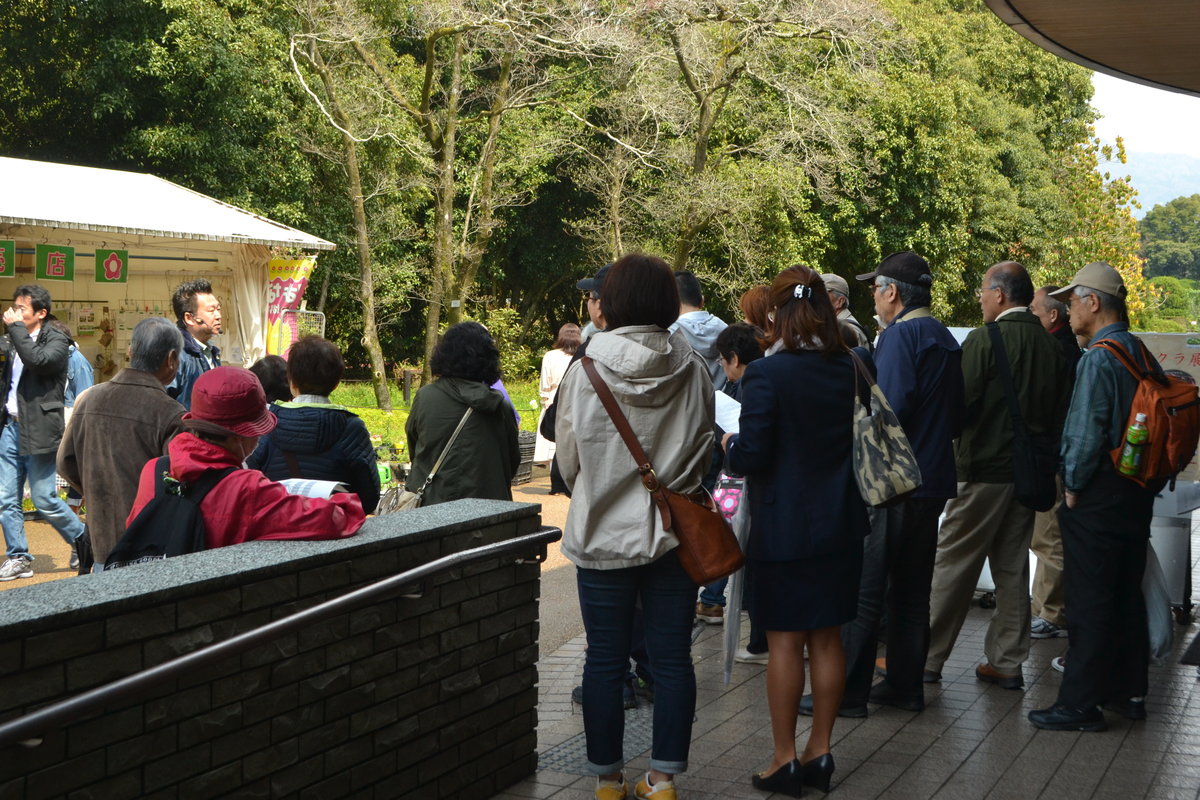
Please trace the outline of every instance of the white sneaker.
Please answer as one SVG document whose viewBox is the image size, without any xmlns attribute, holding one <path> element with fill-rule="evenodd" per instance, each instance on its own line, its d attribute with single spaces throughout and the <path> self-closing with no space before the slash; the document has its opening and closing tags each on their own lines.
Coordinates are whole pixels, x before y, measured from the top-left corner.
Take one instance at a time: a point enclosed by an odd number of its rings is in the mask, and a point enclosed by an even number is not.
<svg viewBox="0 0 1200 800">
<path fill-rule="evenodd" d="M 19 578 L 30 578 L 34 575 L 29 557 L 19 555 L 12 558 L 7 559 L 0 568 L 0 581 L 8 581 Z"/>
<path fill-rule="evenodd" d="M 752 653 L 747 649 L 743 648 L 736 651 L 734 660 L 739 663 L 754 664 L 764 665 L 768 663 L 769 652 L 757 653 Z"/>
<path fill-rule="evenodd" d="M 1065 668 L 1066 660 L 1065 656 L 1060 656 L 1052 659 L 1050 663 L 1050 666 L 1057 671 L 1061 672 L 1065 672 Z"/>
<path fill-rule="evenodd" d="M 1064 626 L 1060 626 L 1040 617 L 1034 616 L 1031 621 L 1031 638 L 1039 639 L 1050 638 L 1059 638 L 1068 636 L 1068 631 Z"/>
</svg>

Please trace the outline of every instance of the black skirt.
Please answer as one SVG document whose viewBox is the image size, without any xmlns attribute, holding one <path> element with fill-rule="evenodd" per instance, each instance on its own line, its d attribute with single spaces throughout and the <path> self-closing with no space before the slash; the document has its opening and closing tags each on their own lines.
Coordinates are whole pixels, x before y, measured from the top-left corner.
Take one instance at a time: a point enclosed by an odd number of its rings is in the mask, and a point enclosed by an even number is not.
<svg viewBox="0 0 1200 800">
<path fill-rule="evenodd" d="M 863 553 L 861 540 L 854 536 L 855 541 L 849 549 L 829 555 L 792 561 L 772 561 L 752 560 L 746 568 L 753 571 L 751 613 L 756 624 L 768 631 L 807 631 L 842 625 L 853 620 L 857 612 Z"/>
</svg>

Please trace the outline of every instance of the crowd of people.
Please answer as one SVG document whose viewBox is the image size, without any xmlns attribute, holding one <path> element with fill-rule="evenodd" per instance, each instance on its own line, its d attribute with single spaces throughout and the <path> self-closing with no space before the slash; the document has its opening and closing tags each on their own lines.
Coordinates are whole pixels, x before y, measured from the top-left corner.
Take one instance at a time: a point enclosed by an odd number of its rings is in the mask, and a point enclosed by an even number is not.
<svg viewBox="0 0 1200 800">
<path fill-rule="evenodd" d="M 214 338 L 221 333 L 221 306 L 209 282 L 199 278 L 179 285 L 171 298 L 177 321 L 152 316 L 133 328 L 126 367 L 107 382 L 92 387 L 91 370 L 65 326 L 53 317 L 51 296 L 41 285 L 18 286 L 11 307 L 2 314 L 8 333 L 0 342 L 0 384 L 7 399 L 0 420 L 0 517 L 7 547 L 0 582 L 32 577 L 35 571 L 25 535 L 22 501 L 26 481 L 37 513 L 71 545 L 71 564 L 82 574 L 124 564 L 108 559 L 141 513 L 150 513 L 154 499 L 213 481 L 197 498 L 206 548 L 220 547 L 254 539 L 331 539 L 353 535 L 380 503 L 381 483 L 374 445 L 362 419 L 330 399 L 345 371 L 342 355 L 332 341 L 306 335 L 291 346 L 286 357 L 266 356 L 247 369 L 223 364 Z M 425 498 L 425 505 L 471 496 L 511 500 L 510 482 L 518 465 L 517 416 L 506 395 L 489 387 L 499 383 L 499 355 L 492 337 L 476 322 L 451 326 L 434 352 L 432 370 L 437 379 L 417 392 L 406 429 L 411 457 L 410 487 L 424 480 L 466 408 L 475 412 Z M 288 479 L 328 482 L 336 488 L 325 497 L 295 492 Z M 56 474 L 68 483 L 70 505 L 58 497 Z M 477 458 L 480 452 L 503 453 L 503 458 Z M 76 512 L 86 500 L 86 525 Z"/>
<path fill-rule="evenodd" d="M 1025 267 L 1009 260 L 988 268 L 977 291 L 984 324 L 959 342 L 930 311 L 933 269 L 914 251 L 892 254 L 856 281 L 871 293 L 878 330 L 874 336 L 849 312 L 850 282 L 797 265 L 741 297 L 742 320 L 729 326 L 706 311 L 697 278 L 649 255 L 627 255 L 581 283 L 594 330 L 577 348 L 542 419 L 541 434 L 557 443 L 556 464 L 571 498 L 562 551 L 575 564 L 587 646 L 580 701 L 597 800 L 676 797 L 674 777 L 685 771 L 696 694 L 688 640 L 694 621 L 723 623 L 726 585 L 694 586 L 678 562 L 675 539 L 642 486 L 638 469 L 582 365 L 585 358 L 611 391 L 662 484 L 683 494 L 711 488 L 719 473 L 744 477 L 750 512 L 744 584 L 752 631 L 736 660 L 767 665 L 767 698 L 774 748 L 751 781 L 759 789 L 797 797 L 807 788 L 829 791 L 835 769 L 830 737 L 837 717 L 865 717 L 881 703 L 918 713 L 925 708 L 924 684 L 939 682 L 988 559 L 997 600 L 975 675 L 981 681 L 1019 691 L 1032 638 L 1071 636 L 1062 687 L 1054 705 L 1029 712 L 1031 724 L 1050 730 L 1103 731 L 1106 712 L 1144 720 L 1149 648 L 1141 586 L 1155 485 L 1143 486 L 1117 473 L 1109 453 L 1123 442 L 1136 379 L 1100 341 L 1116 342 L 1145 370 L 1162 370 L 1129 332 L 1119 272 L 1103 262 L 1083 266 L 1069 285 L 1035 288 Z M 855 479 L 853 409 L 866 381 L 873 378 L 893 410 L 920 466 L 921 486 L 884 507 L 868 507 Z M 1059 497 L 1050 511 L 1035 512 L 1017 491 L 1013 452 L 1016 432 L 1060 452 Z M 625 783 L 622 710 L 636 693 L 655 703 L 650 769 L 631 786 Z M 741 404 L 736 424 L 726 431 L 714 422 L 714 392 L 723 392 Z M 803 747 L 796 743 L 797 713 L 814 717 Z M 1032 545 L 1040 560 L 1031 607 L 1028 553 Z"/>
<path fill-rule="evenodd" d="M 561 551 L 574 563 L 588 648 L 579 691 L 597 800 L 676 797 L 675 776 L 686 771 L 697 692 L 690 650 L 695 623 L 724 623 L 727 582 L 697 587 L 679 562 L 676 533 L 654 503 L 599 387 L 606 386 L 662 485 L 684 494 L 712 490 L 719 476 L 744 480 L 749 510 L 745 590 L 752 630 L 737 660 L 765 664 L 773 749 L 752 785 L 791 796 L 831 786 L 835 769 L 831 743 L 836 717 L 865 717 L 879 703 L 918 713 L 925 708 L 924 684 L 939 682 L 987 558 L 997 596 L 976 678 L 1020 690 L 1031 638 L 1071 637 L 1058 702 L 1028 714 L 1033 725 L 1050 730 L 1104 730 L 1106 712 L 1144 719 L 1149 646 L 1141 584 L 1155 487 L 1132 482 L 1116 470 L 1108 453 L 1122 444 L 1136 380 L 1101 340 L 1123 350 L 1145 370 L 1160 370 L 1128 330 L 1123 279 L 1109 264 L 1087 264 L 1066 287 L 1035 287 L 1024 266 L 1008 260 L 989 267 L 977 291 L 984 325 L 959 342 L 930 310 L 933 269 L 917 252 L 891 254 L 855 282 L 873 298 L 876 336 L 850 314 L 851 282 L 797 265 L 741 296 L 742 320 L 729 325 L 707 311 L 698 278 L 648 254 L 628 254 L 581 282 L 590 319 L 585 329 L 564 324 L 543 363 L 537 458 L 552 461 L 552 491 L 571 496 Z M 336 345 L 312 335 L 246 369 L 220 364 L 221 307 L 208 281 L 181 284 L 171 299 L 177 321 L 148 317 L 133 329 L 127 368 L 90 390 L 68 330 L 54 324 L 49 293 L 37 284 L 20 286 L 3 318 L 8 334 L 1 342 L 0 514 L 7 550 L 0 581 L 32 576 L 20 502 L 26 480 L 36 509 L 75 550 L 82 571 L 103 569 L 127 528 L 170 488 L 215 480 L 199 502 L 207 548 L 260 539 L 329 539 L 353 535 L 380 503 L 380 481 L 370 437 L 362 420 L 330 399 L 346 368 Z M 517 414 L 503 389 L 497 345 L 483 325 L 465 321 L 446 330 L 431 357 L 432 382 L 417 391 L 405 428 L 411 465 L 406 486 L 428 504 L 466 497 L 508 499 L 520 458 Z M 854 408 L 873 379 L 895 414 L 920 467 L 921 486 L 884 507 L 869 507 L 856 480 Z M 1061 457 L 1058 503 L 1037 513 L 1018 494 L 1013 453 L 1017 434 L 1049 443 Z M 624 778 L 623 713 L 638 693 L 655 703 L 650 769 L 630 789 Z M 324 498 L 292 494 L 285 479 L 334 481 L 344 489 Z M 87 502 L 87 527 L 55 491 L 56 472 Z M 814 718 L 803 748 L 796 743 L 797 714 Z M 1028 555 L 1031 545 L 1040 559 L 1030 606 Z M 736 423 L 717 424 L 717 406 L 735 404 Z"/>
</svg>

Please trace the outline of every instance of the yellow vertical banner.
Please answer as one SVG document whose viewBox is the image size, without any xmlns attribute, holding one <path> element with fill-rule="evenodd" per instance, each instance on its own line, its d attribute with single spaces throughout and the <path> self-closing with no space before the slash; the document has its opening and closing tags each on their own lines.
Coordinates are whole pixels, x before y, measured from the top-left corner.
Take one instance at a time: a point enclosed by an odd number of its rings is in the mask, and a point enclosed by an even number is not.
<svg viewBox="0 0 1200 800">
<path fill-rule="evenodd" d="M 287 311 L 298 309 L 316 260 L 315 256 L 296 259 L 272 258 L 268 265 L 268 296 L 267 311 L 268 323 L 266 349 L 268 353 L 286 357 L 288 347 L 298 338 L 295 321 L 288 319 Z"/>
</svg>

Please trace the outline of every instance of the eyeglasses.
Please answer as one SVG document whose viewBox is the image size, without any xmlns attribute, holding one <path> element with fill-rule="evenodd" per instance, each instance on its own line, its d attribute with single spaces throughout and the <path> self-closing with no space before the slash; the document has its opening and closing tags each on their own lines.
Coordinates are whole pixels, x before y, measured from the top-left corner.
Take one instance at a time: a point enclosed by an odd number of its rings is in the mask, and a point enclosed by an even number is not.
<svg viewBox="0 0 1200 800">
<path fill-rule="evenodd" d="M 1000 286 L 993 285 L 991 286 L 983 287 L 975 291 L 976 298 L 981 299 L 984 291 L 991 290 L 1000 290 Z"/>
</svg>

